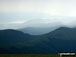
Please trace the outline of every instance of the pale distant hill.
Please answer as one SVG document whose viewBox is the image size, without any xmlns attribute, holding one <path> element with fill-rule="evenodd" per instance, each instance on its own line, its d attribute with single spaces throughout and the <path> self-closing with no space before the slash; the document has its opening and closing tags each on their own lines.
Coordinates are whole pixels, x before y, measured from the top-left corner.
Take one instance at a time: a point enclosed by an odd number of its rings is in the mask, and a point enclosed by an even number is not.
<svg viewBox="0 0 76 57">
<path fill-rule="evenodd" d="M 48 33 L 58 28 L 59 27 L 51 27 L 53 28 L 49 27 L 26 27 L 28 28 L 23 28 L 18 30 L 21 31 L 25 33 L 27 33 L 33 35 L 39 35 L 43 34 Z"/>
</svg>

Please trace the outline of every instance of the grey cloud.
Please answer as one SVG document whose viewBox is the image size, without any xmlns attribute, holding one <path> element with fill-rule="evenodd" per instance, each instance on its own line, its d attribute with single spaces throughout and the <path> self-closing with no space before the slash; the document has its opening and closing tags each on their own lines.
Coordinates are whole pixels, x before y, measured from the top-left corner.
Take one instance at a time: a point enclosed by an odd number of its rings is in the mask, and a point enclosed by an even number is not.
<svg viewBox="0 0 76 57">
<path fill-rule="evenodd" d="M 48 27 L 52 26 L 50 27 L 56 26 L 60 26 L 75 27 L 76 25 L 76 1 L 74 0 L 0 0 L 0 26 L 1 30 L 3 28 L 7 29 L 7 28 L 11 29 L 10 28 L 16 29 L 26 27 Z M 26 21 L 25 23 L 22 21 Z"/>
</svg>

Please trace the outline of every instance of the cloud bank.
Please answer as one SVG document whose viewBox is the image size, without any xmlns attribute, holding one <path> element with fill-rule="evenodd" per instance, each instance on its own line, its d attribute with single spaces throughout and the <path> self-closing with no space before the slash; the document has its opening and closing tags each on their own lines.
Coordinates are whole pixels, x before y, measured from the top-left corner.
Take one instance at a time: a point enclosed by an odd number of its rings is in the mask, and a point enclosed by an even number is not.
<svg viewBox="0 0 76 57">
<path fill-rule="evenodd" d="M 50 27 L 61 26 L 72 27 L 76 27 L 76 0 L 0 0 L 0 29 L 17 29 L 27 27 Z"/>
</svg>

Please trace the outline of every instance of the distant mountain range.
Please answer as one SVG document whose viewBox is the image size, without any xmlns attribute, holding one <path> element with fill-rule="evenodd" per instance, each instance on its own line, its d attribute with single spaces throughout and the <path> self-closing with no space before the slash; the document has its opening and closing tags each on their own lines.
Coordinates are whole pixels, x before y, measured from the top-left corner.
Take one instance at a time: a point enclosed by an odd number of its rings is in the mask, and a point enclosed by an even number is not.
<svg viewBox="0 0 76 57">
<path fill-rule="evenodd" d="M 76 28 L 72 28 L 62 27 L 60 28 L 59 28 L 51 32 L 41 35 L 30 35 L 26 33 L 24 33 L 20 31 L 11 29 L 1 30 L 0 31 L 0 53 L 20 53 L 24 54 L 22 53 L 29 54 L 56 54 L 60 52 L 76 52 Z"/>
<path fill-rule="evenodd" d="M 38 35 L 45 34 L 54 30 L 60 27 L 56 26 L 58 27 L 55 26 L 55 27 L 50 28 L 52 27 L 30 27 L 18 29 L 18 30 L 23 32 L 26 33 L 33 35 Z"/>
</svg>

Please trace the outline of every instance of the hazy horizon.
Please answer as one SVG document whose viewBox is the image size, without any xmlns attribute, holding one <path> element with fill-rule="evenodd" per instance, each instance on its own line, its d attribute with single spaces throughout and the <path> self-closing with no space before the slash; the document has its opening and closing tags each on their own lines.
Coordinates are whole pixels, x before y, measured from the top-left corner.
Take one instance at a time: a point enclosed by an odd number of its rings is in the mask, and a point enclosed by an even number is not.
<svg viewBox="0 0 76 57">
<path fill-rule="evenodd" d="M 57 28 L 57 26 L 60 27 L 76 27 L 76 1 L 74 0 L 0 0 L 0 29 L 17 29 L 31 27 L 43 27 L 41 28 L 45 27 L 43 28 L 47 27 L 47 28 L 51 27 L 51 28 L 56 26 Z"/>
</svg>

